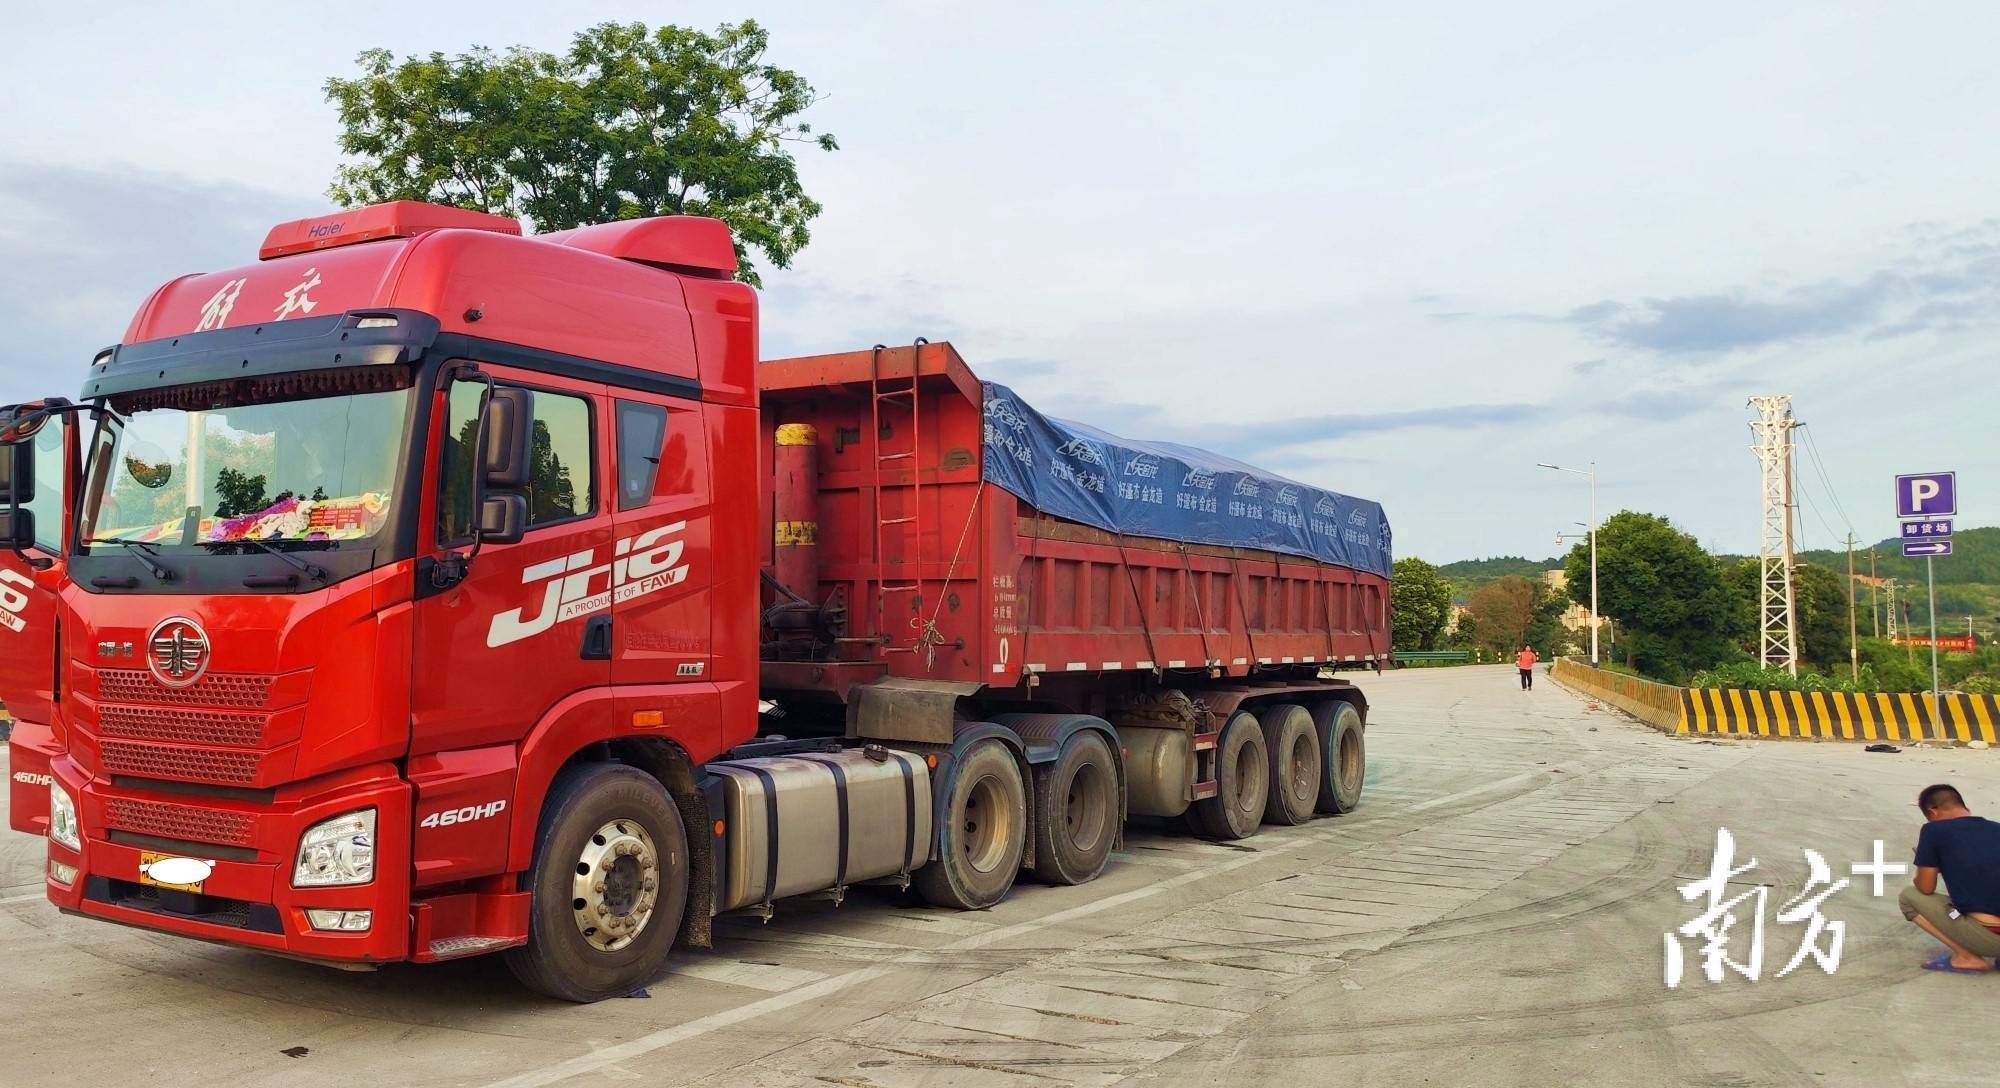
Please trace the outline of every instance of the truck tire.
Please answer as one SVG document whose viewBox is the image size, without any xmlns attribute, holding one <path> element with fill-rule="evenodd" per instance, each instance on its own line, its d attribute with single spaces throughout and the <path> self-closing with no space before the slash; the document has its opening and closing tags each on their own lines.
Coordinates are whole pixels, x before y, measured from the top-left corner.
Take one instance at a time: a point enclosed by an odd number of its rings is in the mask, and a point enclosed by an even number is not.
<svg viewBox="0 0 2000 1088">
<path fill-rule="evenodd" d="M 1258 717 L 1268 752 L 1269 799 L 1264 815 L 1264 822 L 1282 825 L 1301 825 L 1312 819 L 1325 778 L 1318 734 L 1310 711 L 1296 704 L 1275 704 L 1263 710 Z"/>
<path fill-rule="evenodd" d="M 1188 811 L 1190 825 L 1198 835 L 1217 840 L 1239 840 L 1257 832 L 1268 801 L 1269 764 L 1263 732 L 1255 716 L 1244 710 L 1233 715 L 1221 732 L 1215 756 L 1217 795 L 1195 801 Z"/>
<path fill-rule="evenodd" d="M 939 822 L 939 855 L 915 873 L 915 885 L 925 900 L 934 905 L 967 910 L 986 910 L 1002 900 L 1017 878 L 1025 849 L 1027 799 L 1020 768 L 1007 746 L 995 738 L 975 742 L 955 765 L 947 796 L 940 799 L 935 817 Z"/>
<path fill-rule="evenodd" d="M 657 778 L 623 764 L 597 763 L 570 767 L 557 776 L 543 805 L 528 888 L 531 894 L 528 944 L 505 953 L 509 968 L 528 989 L 561 1000 L 584 1003 L 630 994 L 658 976 L 680 927 L 687 900 L 688 853 L 683 819 Z"/>
<path fill-rule="evenodd" d="M 1360 802 L 1366 772 L 1365 731 L 1360 713 L 1350 701 L 1329 700 L 1314 707 L 1313 717 L 1321 748 L 1323 772 L 1317 803 L 1318 812 L 1343 814 L 1354 810 Z"/>
<path fill-rule="evenodd" d="M 1055 762 L 1040 767 L 1034 778 L 1036 852 L 1035 871 L 1038 878 L 1048 884 L 1075 885 L 1095 879 L 1107 864 L 1122 815 L 1120 811 L 1117 764 L 1111 748 L 1101 733 L 1093 729 L 1076 732 L 1065 743 Z"/>
</svg>

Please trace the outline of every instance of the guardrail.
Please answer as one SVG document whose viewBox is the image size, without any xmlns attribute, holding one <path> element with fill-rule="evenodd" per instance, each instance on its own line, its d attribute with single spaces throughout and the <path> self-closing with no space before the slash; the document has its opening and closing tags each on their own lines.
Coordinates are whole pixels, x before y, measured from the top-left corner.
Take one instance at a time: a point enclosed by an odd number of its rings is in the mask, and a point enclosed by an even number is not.
<svg viewBox="0 0 2000 1088">
<path fill-rule="evenodd" d="M 1935 718 L 1928 693 L 1864 693 L 1781 691 L 1712 688 L 1688 689 L 1597 669 L 1565 657 L 1551 665 L 1550 676 L 1563 685 L 1598 698 L 1663 731 L 1684 734 L 1872 742 L 1938 740 L 1994 744 L 2000 727 L 2000 697 L 1950 692 L 1939 696 Z"/>
<path fill-rule="evenodd" d="M 1595 668 L 1571 658 L 1559 658 L 1550 666 L 1550 676 L 1559 683 L 1588 693 L 1663 731 L 1685 733 L 1684 700 L 1685 689 Z"/>
<path fill-rule="evenodd" d="M 1391 655 L 1397 664 L 1446 664 L 1469 663 L 1472 658 L 1471 652 L 1464 650 L 1436 650 L 1432 651 L 1396 651 Z"/>
</svg>

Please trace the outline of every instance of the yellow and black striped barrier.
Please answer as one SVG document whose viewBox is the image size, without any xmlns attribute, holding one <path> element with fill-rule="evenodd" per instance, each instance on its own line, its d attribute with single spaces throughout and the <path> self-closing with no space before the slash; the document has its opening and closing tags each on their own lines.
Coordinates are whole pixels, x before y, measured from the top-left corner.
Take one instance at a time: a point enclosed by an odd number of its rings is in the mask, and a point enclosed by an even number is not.
<svg viewBox="0 0 2000 1088">
<path fill-rule="evenodd" d="M 2000 742 L 2000 696 L 1957 693 L 1939 695 L 1935 717 L 1929 693 L 1860 693 L 1709 688 L 1685 689 L 1591 667 L 1565 657 L 1552 664 L 1551 676 L 1564 685 L 1610 704 L 1666 733 L 1870 742 L 1889 741 Z"/>
<path fill-rule="evenodd" d="M 1929 693 L 1856 693 L 1817 691 L 1783 691 L 1703 688 L 1682 690 L 1682 720 L 1677 732 L 1784 738 L 1905 742 L 1928 740 L 1996 743 L 1996 725 L 2000 725 L 2000 700 L 1996 696 L 1953 693 L 1939 695 L 1935 713 L 1944 720 L 1940 731 Z"/>
</svg>

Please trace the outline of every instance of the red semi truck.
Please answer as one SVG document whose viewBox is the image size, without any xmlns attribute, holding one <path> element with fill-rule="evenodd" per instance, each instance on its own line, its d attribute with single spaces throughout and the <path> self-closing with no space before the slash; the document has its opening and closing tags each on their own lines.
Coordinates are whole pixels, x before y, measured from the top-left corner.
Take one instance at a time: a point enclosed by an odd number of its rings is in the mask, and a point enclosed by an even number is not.
<svg viewBox="0 0 2000 1088">
<path fill-rule="evenodd" d="M 929 902 L 976 910 L 998 902 L 1022 874 L 1076 884 L 1101 873 L 1129 815 L 1183 818 L 1198 833 L 1230 839 L 1359 803 L 1366 701 L 1324 665 L 1386 659 L 1386 521 L 1377 565 L 1140 532 L 1036 506 L 1006 474 L 1041 465 L 1094 503 L 1108 493 L 1106 446 L 1075 431 L 1062 460 L 1035 462 L 1021 408 L 941 343 L 758 363 L 758 310 L 723 224 L 694 216 L 633 220 L 527 237 L 513 219 L 404 201 L 277 226 L 251 266 L 171 280 L 144 303 L 120 343 L 91 361 L 79 399 L 16 407 L 0 440 L 3 701 L 14 711 L 12 825 L 48 837 L 47 896 L 65 912 L 346 967 L 500 952 L 534 990 L 576 1001 L 625 994 L 656 976 L 673 944 L 706 945 L 713 916 L 863 884 L 913 885 Z M 1280 525 L 1366 544 L 1373 504 L 1325 498 L 1311 527 L 1287 483 L 1267 508 Z M 1206 490 L 1181 501 L 1190 518 L 1223 516 Z M 1142 479 L 1182 450 L 1126 458 Z M 1134 502 L 1163 504 L 1164 486 L 1131 484 Z M 1212 489 L 1210 468 L 1175 482 Z"/>
</svg>

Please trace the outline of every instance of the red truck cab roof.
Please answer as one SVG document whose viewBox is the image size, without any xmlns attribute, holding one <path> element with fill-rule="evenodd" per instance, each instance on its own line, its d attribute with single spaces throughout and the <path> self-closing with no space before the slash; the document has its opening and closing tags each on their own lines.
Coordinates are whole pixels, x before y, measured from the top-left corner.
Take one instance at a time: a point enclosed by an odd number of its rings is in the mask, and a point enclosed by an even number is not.
<svg viewBox="0 0 2000 1088">
<path fill-rule="evenodd" d="M 700 383 L 704 399 L 748 405 L 755 398 L 756 302 L 753 290 L 731 278 L 737 266 L 733 239 L 724 223 L 704 217 L 672 216 L 623 221 L 525 237 L 517 219 L 413 201 L 399 201 L 279 224 L 267 236 L 255 264 L 177 278 L 160 287 L 137 312 L 122 341 L 128 344 L 177 338 L 193 333 L 371 310 L 415 310 L 437 317 L 441 331 L 652 371 Z"/>
</svg>

